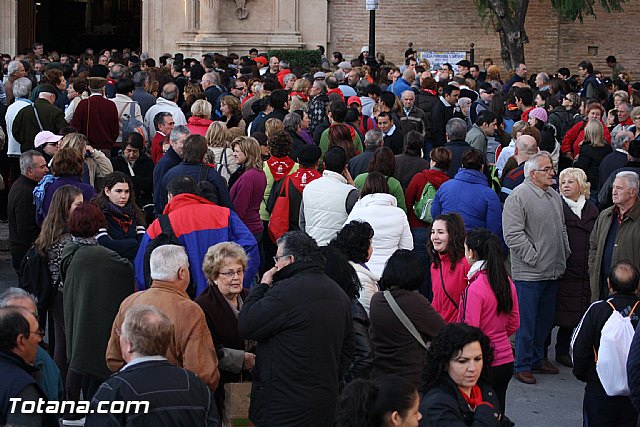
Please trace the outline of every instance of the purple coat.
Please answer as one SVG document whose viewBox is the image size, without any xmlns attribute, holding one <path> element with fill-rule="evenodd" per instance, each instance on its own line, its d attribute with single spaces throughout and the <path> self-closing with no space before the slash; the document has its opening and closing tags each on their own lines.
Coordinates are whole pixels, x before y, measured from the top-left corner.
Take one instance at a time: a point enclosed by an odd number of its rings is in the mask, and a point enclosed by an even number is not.
<svg viewBox="0 0 640 427">
<path fill-rule="evenodd" d="M 263 199 L 267 182 L 265 173 L 261 170 L 250 168 L 242 173 L 230 190 L 230 195 L 235 211 L 251 233 L 255 235 L 262 232 L 264 227 L 259 214 L 260 205 Z"/>
<path fill-rule="evenodd" d="M 54 194 L 57 189 L 65 185 L 72 185 L 80 189 L 83 194 L 84 202 L 90 202 L 93 197 L 96 196 L 96 190 L 90 185 L 82 182 L 81 176 L 64 175 L 57 177 L 57 179 L 46 187 L 43 204 L 44 214 L 43 216 L 36 214 L 36 221 L 38 225 L 41 225 L 48 211 Z"/>
</svg>

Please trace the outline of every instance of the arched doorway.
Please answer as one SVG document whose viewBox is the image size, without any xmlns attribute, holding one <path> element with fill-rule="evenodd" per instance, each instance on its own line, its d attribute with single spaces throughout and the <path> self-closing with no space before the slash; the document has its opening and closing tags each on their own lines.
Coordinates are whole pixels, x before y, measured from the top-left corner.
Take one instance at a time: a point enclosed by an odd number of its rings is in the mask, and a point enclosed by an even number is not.
<svg viewBox="0 0 640 427">
<path fill-rule="evenodd" d="M 141 46 L 141 22 L 142 0 L 35 0 L 35 40 L 45 44 L 45 51 L 55 50 L 61 53 L 77 54 L 83 52 L 88 46 L 97 51 L 103 48 L 137 48 Z"/>
</svg>

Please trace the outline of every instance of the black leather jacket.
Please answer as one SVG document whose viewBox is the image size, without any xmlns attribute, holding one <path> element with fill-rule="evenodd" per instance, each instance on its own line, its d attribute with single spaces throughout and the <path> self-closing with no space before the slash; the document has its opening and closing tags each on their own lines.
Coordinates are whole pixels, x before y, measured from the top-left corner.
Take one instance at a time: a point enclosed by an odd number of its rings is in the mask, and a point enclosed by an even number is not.
<svg viewBox="0 0 640 427">
<path fill-rule="evenodd" d="M 369 332 L 370 322 L 367 314 L 361 303 L 355 298 L 351 298 L 351 309 L 355 342 L 355 351 L 351 362 L 347 371 L 340 381 L 341 388 L 350 382 L 356 379 L 368 379 L 373 366 L 374 355 L 374 351 Z"/>
</svg>

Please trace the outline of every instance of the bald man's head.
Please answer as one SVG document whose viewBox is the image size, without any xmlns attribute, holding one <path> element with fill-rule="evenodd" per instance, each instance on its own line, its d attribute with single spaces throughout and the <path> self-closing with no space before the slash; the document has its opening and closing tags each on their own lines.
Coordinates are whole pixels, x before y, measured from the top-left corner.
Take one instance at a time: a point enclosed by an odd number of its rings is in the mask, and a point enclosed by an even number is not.
<svg viewBox="0 0 640 427">
<path fill-rule="evenodd" d="M 529 159 L 530 157 L 538 152 L 538 147 L 535 138 L 529 135 L 521 135 L 516 141 L 516 147 L 514 155 L 515 155 L 517 159 L 519 164 Z"/>
</svg>

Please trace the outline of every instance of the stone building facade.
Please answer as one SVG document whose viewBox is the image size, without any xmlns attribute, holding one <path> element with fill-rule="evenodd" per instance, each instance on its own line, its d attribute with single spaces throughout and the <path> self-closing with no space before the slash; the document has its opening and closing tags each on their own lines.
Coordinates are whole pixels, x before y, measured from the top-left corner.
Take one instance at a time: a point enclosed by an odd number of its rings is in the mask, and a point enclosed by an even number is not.
<svg viewBox="0 0 640 427">
<path fill-rule="evenodd" d="M 164 52 L 182 52 L 188 55 L 212 52 L 245 54 L 251 46 L 263 50 L 271 48 L 315 48 L 317 44 L 327 47 L 327 52 L 340 51 L 348 58 L 356 56 L 362 46 L 368 43 L 369 14 L 365 9 L 365 0 L 142 0 L 141 48 L 156 58 Z M 640 57 L 635 54 L 627 35 L 640 17 L 640 2 L 625 3 L 625 13 L 608 14 L 597 8 L 597 19 L 588 16 L 583 23 L 562 21 L 551 9 L 550 0 L 530 2 L 526 27 L 530 42 L 525 48 L 526 61 L 530 71 L 555 72 L 559 66 L 566 66 L 576 73 L 578 61 L 590 59 L 596 68 L 608 74 L 604 59 L 612 53 L 629 71 L 640 70 Z M 471 42 L 475 45 L 476 63 L 489 56 L 500 65 L 500 48 L 498 36 L 493 30 L 482 25 L 472 0 L 458 0 L 454 6 L 430 0 L 379 0 L 380 7 L 376 14 L 376 50 L 385 53 L 388 60 L 399 63 L 410 41 L 416 50 L 451 51 L 467 51 Z M 17 34 L 21 25 L 18 21 L 17 4 L 28 0 L 1 0 L 0 5 L 0 52 L 17 53 Z"/>
</svg>

